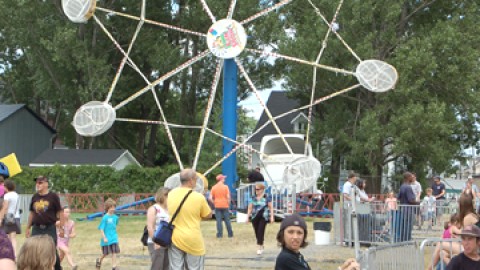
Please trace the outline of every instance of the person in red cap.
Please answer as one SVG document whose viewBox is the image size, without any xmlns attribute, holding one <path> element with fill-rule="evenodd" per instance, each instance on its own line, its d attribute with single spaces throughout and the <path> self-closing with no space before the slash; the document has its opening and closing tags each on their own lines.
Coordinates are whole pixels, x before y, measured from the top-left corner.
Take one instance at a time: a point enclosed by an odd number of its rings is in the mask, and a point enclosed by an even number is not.
<svg viewBox="0 0 480 270">
<path fill-rule="evenodd" d="M 225 223 L 229 238 L 233 237 L 233 232 L 230 220 L 230 215 L 229 208 L 231 199 L 230 192 L 228 186 L 224 183 L 227 176 L 220 174 L 216 176 L 217 183 L 212 187 L 210 194 L 210 198 L 213 202 L 215 207 L 215 214 L 217 229 L 217 238 L 223 238 L 223 229 L 222 218 Z"/>
<path fill-rule="evenodd" d="M 309 270 L 311 269 L 304 257 L 300 252 L 300 249 L 305 247 L 308 245 L 307 238 L 307 226 L 305 220 L 297 214 L 292 214 L 292 215 L 285 217 L 282 222 L 276 238 L 282 249 L 279 255 L 276 257 L 275 270 Z"/>
<path fill-rule="evenodd" d="M 480 247 L 480 228 L 475 225 L 468 225 L 463 228 L 461 232 L 457 235 L 461 236 L 462 244 L 464 251 L 458 255 L 454 256 L 446 268 L 448 270 L 469 270 L 480 269 L 480 255 L 478 251 Z"/>
</svg>

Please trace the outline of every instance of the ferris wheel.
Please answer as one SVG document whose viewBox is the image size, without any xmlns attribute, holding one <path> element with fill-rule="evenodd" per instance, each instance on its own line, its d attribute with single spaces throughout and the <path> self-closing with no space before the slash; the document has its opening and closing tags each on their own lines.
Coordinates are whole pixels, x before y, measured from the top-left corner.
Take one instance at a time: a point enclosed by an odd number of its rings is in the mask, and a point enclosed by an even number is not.
<svg viewBox="0 0 480 270">
<path fill-rule="evenodd" d="M 329 22 L 312 0 L 306 0 L 314 12 L 324 23 L 327 30 L 320 50 L 315 61 L 306 60 L 293 56 L 249 46 L 247 38 L 250 25 L 258 19 L 298 0 L 282 0 L 261 10 L 242 20 L 233 20 L 238 0 L 230 0 L 227 14 L 218 14 L 210 8 L 207 0 L 199 0 L 206 15 L 211 20 L 211 26 L 203 32 L 192 30 L 147 18 L 147 0 L 142 0 L 140 14 L 126 14 L 123 10 L 119 11 L 97 6 L 97 0 L 62 0 L 62 6 L 66 16 L 74 23 L 85 23 L 92 18 L 123 56 L 104 101 L 90 101 L 79 108 L 73 119 L 73 125 L 78 134 L 91 137 L 103 134 L 117 121 L 148 123 L 162 125 L 169 139 L 175 157 L 180 168 L 184 167 L 171 132 L 172 126 L 179 125 L 168 121 L 154 88 L 170 78 L 210 56 L 216 57 L 216 66 L 212 81 L 208 100 L 202 125 L 194 127 L 201 130 L 197 143 L 195 158 L 191 167 L 196 168 L 206 133 L 208 132 L 231 142 L 236 146 L 203 173 L 206 175 L 241 148 L 256 134 L 271 124 L 274 128 L 290 153 L 292 153 L 291 147 L 277 124 L 277 120 L 289 114 L 308 109 L 308 119 L 311 120 L 313 106 L 357 88 L 362 87 L 373 92 L 384 92 L 393 88 L 398 80 L 398 75 L 394 67 L 385 62 L 373 59 L 362 60 L 344 40 L 338 32 L 338 24 L 336 20 L 344 1 L 339 1 L 335 14 Z M 313 79 L 310 102 L 306 105 L 274 117 L 260 96 L 257 87 L 238 56 L 242 54 L 282 59 L 313 67 Z M 234 62 L 250 90 L 258 100 L 269 120 L 246 139 L 240 142 L 214 131 L 208 127 L 209 120 L 219 81 L 225 61 L 234 60 Z M 137 41 L 138 35 L 144 24 L 206 39 L 207 48 L 196 55 L 152 81 L 148 77 L 137 65 L 131 56 L 131 52 Z M 141 119 L 118 118 L 116 112 L 123 107 L 146 93 L 151 93 L 160 113 L 161 121 Z M 346 49 L 359 61 L 354 71 L 320 64 L 328 39 L 334 36 L 339 39 Z M 317 70 L 320 69 L 355 77 L 358 83 L 315 100 Z M 115 88 L 125 66 L 129 66 L 142 77 L 145 85 L 117 104 L 111 104 L 111 99 L 115 92 Z M 114 15 L 137 22 L 137 27 L 127 48 L 122 47 L 101 20 Z M 308 188 L 316 181 L 301 182 L 301 176 L 310 175 L 308 168 L 318 167 L 300 158 L 293 161 L 287 166 L 285 183 L 297 182 L 300 189 Z M 305 148 L 309 144 L 310 122 L 309 120 L 306 133 Z M 109 16 L 97 16 L 96 12 L 103 12 Z"/>
</svg>

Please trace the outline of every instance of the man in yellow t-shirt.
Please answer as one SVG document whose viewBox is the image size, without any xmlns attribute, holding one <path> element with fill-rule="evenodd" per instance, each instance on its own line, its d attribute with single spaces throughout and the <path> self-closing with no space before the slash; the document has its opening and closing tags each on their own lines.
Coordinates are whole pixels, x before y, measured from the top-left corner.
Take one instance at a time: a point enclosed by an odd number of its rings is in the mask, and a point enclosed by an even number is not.
<svg viewBox="0 0 480 270">
<path fill-rule="evenodd" d="M 200 221 L 203 219 L 211 218 L 212 214 L 211 210 L 203 195 L 197 192 L 193 191 L 185 201 L 173 222 L 175 227 L 172 237 L 172 244 L 168 252 L 170 270 L 204 270 L 204 264 L 205 247 L 203 238 L 200 227 Z M 192 169 L 183 169 L 180 173 L 181 186 L 169 192 L 167 202 L 169 215 L 172 217 L 180 205 L 181 202 L 188 192 L 196 186 L 197 176 L 196 172 Z"/>
</svg>

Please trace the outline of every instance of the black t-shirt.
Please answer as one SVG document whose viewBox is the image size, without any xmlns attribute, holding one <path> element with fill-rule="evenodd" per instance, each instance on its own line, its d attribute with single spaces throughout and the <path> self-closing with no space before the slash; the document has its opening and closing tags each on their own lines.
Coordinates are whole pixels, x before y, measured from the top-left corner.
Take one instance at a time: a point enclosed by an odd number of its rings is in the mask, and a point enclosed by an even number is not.
<svg viewBox="0 0 480 270">
<path fill-rule="evenodd" d="M 249 172 L 247 177 L 250 183 L 261 182 L 265 181 L 263 175 L 259 172 L 255 170 Z"/>
<path fill-rule="evenodd" d="M 458 255 L 453 257 L 449 264 L 447 265 L 446 270 L 476 270 L 480 269 L 480 261 L 475 261 L 466 256 L 462 251 L 462 253 Z"/>
<path fill-rule="evenodd" d="M 437 195 L 441 194 L 442 191 L 445 190 L 445 186 L 441 181 L 438 185 L 435 183 L 433 183 L 432 187 L 431 187 L 433 191 L 432 192 L 433 196 L 437 196 Z M 437 200 L 441 200 L 446 198 L 442 195 L 442 196 L 437 198 Z"/>
<path fill-rule="evenodd" d="M 275 270 L 309 270 L 311 269 L 301 253 L 296 253 L 284 247 L 278 256 L 277 255 L 275 266 Z"/>
<path fill-rule="evenodd" d="M 29 210 L 33 213 L 32 225 L 54 225 L 57 220 L 57 213 L 62 209 L 61 207 L 60 200 L 57 194 L 52 192 L 50 192 L 44 195 L 41 195 L 37 193 L 32 196 L 32 201 L 31 201 Z"/>
</svg>

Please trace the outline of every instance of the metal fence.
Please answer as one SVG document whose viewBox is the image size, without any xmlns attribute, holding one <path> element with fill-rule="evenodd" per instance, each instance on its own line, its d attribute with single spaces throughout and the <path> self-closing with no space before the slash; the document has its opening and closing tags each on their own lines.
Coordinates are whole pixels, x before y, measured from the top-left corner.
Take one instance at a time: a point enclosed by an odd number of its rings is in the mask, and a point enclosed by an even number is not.
<svg viewBox="0 0 480 270">
<path fill-rule="evenodd" d="M 359 261 L 362 270 L 395 270 L 399 269 L 420 270 L 424 269 L 421 261 L 423 260 L 417 242 L 410 241 L 410 242 L 395 243 L 389 245 L 372 247 L 364 251 L 360 257 Z"/>
<path fill-rule="evenodd" d="M 390 244 L 422 239 L 441 235 L 444 229 L 444 223 L 449 220 L 451 214 L 455 213 L 459 207 L 455 201 L 446 201 L 433 206 L 419 205 L 398 205 L 396 209 L 388 209 L 383 202 L 362 203 L 356 204 L 356 213 L 351 212 L 353 209 L 349 202 L 343 204 L 339 203 L 334 208 L 334 222 L 341 225 L 336 227 L 335 232 L 335 242 L 351 245 L 353 241 L 353 222 L 352 215 L 355 214 L 358 228 L 359 243 L 366 245 L 373 245 Z"/>
<path fill-rule="evenodd" d="M 448 263 L 452 257 L 460 253 L 461 249 L 461 238 L 442 239 L 437 237 L 438 238 L 428 238 L 423 240 L 420 245 L 420 253 L 423 254 L 423 258 L 420 259 L 422 269 L 428 266 L 433 266 L 432 270 L 433 269 L 443 270 Z"/>
</svg>

